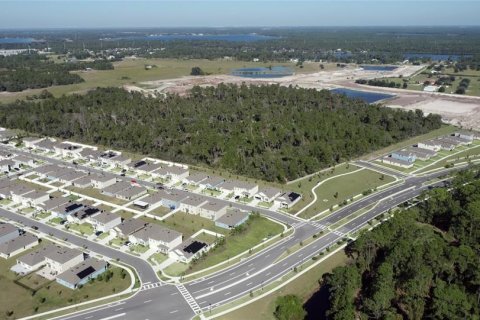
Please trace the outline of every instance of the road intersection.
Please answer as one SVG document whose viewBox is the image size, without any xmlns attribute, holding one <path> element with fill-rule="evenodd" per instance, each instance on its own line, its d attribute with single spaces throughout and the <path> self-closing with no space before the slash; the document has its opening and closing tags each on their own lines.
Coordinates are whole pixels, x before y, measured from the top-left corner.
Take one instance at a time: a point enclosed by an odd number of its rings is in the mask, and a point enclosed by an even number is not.
<svg viewBox="0 0 480 320">
<path fill-rule="evenodd" d="M 267 209 L 255 208 L 254 210 L 263 215 L 292 227 L 294 232 L 256 254 L 244 259 L 240 262 L 203 278 L 180 284 L 159 281 L 157 275 L 147 261 L 45 224 L 14 212 L 0 209 L 0 216 L 27 226 L 35 226 L 39 231 L 70 243 L 110 259 L 119 261 L 135 269 L 141 283 L 140 289 L 127 299 L 58 318 L 75 320 L 86 319 L 158 319 L 177 320 L 190 319 L 196 314 L 202 313 L 235 300 L 280 279 L 316 255 L 363 227 L 370 221 L 381 214 L 418 195 L 429 187 L 425 183 L 445 174 L 446 169 L 438 172 L 422 176 L 403 176 L 403 182 L 372 194 L 343 207 L 319 220 L 311 221 Z M 318 235 L 310 243 L 287 255 L 288 249 L 310 238 L 314 235 Z M 340 223 L 349 218 L 351 219 L 331 232 L 328 227 Z M 46 161 L 66 165 L 63 161 L 44 157 Z M 154 187 L 152 182 L 136 181 L 145 186 Z M 362 209 L 367 211 L 361 215 L 353 218 L 354 214 Z M 235 205 L 252 211 L 249 205 L 237 204 Z M 95 171 L 96 169 L 84 167 L 87 171 Z"/>
</svg>

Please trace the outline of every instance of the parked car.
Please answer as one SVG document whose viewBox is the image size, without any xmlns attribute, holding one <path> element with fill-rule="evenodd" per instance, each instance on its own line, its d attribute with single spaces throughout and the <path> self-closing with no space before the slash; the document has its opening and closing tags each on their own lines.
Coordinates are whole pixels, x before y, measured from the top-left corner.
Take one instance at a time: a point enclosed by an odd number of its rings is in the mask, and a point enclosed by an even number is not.
<svg viewBox="0 0 480 320">
<path fill-rule="evenodd" d="M 34 225 L 32 225 L 31 228 L 35 230 L 38 230 L 38 227 Z"/>
</svg>

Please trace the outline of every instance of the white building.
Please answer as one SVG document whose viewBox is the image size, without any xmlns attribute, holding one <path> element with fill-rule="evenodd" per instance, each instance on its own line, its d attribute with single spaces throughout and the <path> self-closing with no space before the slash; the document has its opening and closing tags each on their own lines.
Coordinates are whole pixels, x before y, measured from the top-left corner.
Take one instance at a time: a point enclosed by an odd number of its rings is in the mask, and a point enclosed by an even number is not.
<svg viewBox="0 0 480 320">
<path fill-rule="evenodd" d="M 108 211 L 104 211 L 88 218 L 88 221 L 92 224 L 96 231 L 107 232 L 109 231 L 120 224 L 121 224 L 122 220 L 120 216 L 114 213 Z"/>
<path fill-rule="evenodd" d="M 84 259 L 84 255 L 81 251 L 64 247 L 57 247 L 45 257 L 45 261 L 47 265 L 51 270 L 52 274 L 59 274 L 74 266 L 79 263 L 81 263 Z"/>
<path fill-rule="evenodd" d="M 165 228 L 160 226 L 156 224 L 148 224 L 143 228 L 134 233 L 129 236 L 129 240 L 133 243 L 138 244 L 152 248 L 157 248 L 158 251 L 166 253 L 171 250 L 175 247 L 181 244 L 182 240 L 182 234 L 176 231 Z"/>
<path fill-rule="evenodd" d="M 107 174 L 103 175 L 98 175 L 94 174 L 96 175 L 90 175 L 91 182 L 93 187 L 98 189 L 102 189 L 107 187 L 116 183 L 116 176 Z"/>
</svg>

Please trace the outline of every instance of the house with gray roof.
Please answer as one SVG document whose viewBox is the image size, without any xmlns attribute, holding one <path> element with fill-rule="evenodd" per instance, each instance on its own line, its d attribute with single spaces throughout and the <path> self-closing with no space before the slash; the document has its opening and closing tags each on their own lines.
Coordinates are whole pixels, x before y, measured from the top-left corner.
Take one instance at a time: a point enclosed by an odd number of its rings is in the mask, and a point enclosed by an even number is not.
<svg viewBox="0 0 480 320">
<path fill-rule="evenodd" d="M 266 188 L 261 188 L 254 197 L 258 200 L 269 203 L 273 202 L 276 198 L 282 194 L 282 192 L 280 189 L 272 187 L 264 187 Z"/>
<path fill-rule="evenodd" d="M 67 197 L 54 197 L 36 206 L 37 208 L 38 209 L 44 211 L 51 211 L 51 210 L 60 206 L 68 203 L 71 202 Z"/>
<path fill-rule="evenodd" d="M 56 246 L 53 250 L 49 251 L 45 258 L 46 265 L 53 271 L 51 272 L 55 274 L 59 274 L 81 262 L 84 260 L 84 255 L 82 251 L 75 249 L 64 247 Z"/>
<path fill-rule="evenodd" d="M 45 257 L 49 255 L 52 252 L 56 250 L 56 245 L 48 245 L 33 251 L 17 258 L 17 264 L 19 264 L 25 269 L 29 271 L 35 270 L 46 264 Z"/>
<path fill-rule="evenodd" d="M 133 243 L 138 244 L 152 248 L 158 248 L 159 251 L 166 253 L 171 250 L 182 242 L 182 234 L 176 231 L 161 226 L 157 224 L 147 224 L 145 227 L 137 231 L 129 236 L 129 240 Z"/>
<path fill-rule="evenodd" d="M 251 183 L 238 180 L 226 180 L 225 182 L 221 184 L 219 188 L 224 192 L 229 193 L 234 193 L 235 196 L 247 197 L 251 197 L 255 195 L 258 191 L 258 185 Z"/>
<path fill-rule="evenodd" d="M 230 206 L 223 202 L 218 202 L 214 200 L 210 200 L 199 207 L 198 207 L 197 211 L 200 216 L 211 220 L 215 220 L 219 218 L 221 216 L 226 213 L 227 208 Z"/>
<path fill-rule="evenodd" d="M 38 244 L 38 238 L 30 233 L 24 233 L 14 238 L 0 244 L 0 257 L 7 259 L 33 247 Z"/>
<path fill-rule="evenodd" d="M 99 213 L 92 216 L 88 218 L 88 222 L 91 223 L 96 231 L 107 232 L 114 228 L 115 227 L 121 224 L 122 220 L 121 216 L 115 213 L 109 212 L 111 211 L 103 211 Z"/>
<path fill-rule="evenodd" d="M 199 172 L 199 173 L 190 174 L 189 176 L 183 179 L 184 182 L 188 184 L 197 185 L 201 184 L 200 183 L 208 178 L 208 175 L 204 173 Z"/>
<path fill-rule="evenodd" d="M 123 222 L 112 229 L 110 230 L 118 237 L 123 238 L 127 238 L 132 234 L 141 229 L 145 227 L 147 224 L 146 222 L 140 219 L 139 219 L 129 218 L 131 219 L 127 219 L 123 220 Z"/>
<path fill-rule="evenodd" d="M 61 273 L 56 277 L 56 282 L 67 287 L 71 289 L 75 289 L 82 285 L 86 284 L 89 280 L 94 279 L 106 271 L 108 266 L 107 262 L 93 258 L 89 258 L 73 266 Z"/>
<path fill-rule="evenodd" d="M 187 198 L 183 200 L 182 201 L 180 205 L 180 210 L 190 214 L 199 214 L 199 207 L 204 204 L 208 201 L 208 198 L 198 195 L 192 194 Z"/>
<path fill-rule="evenodd" d="M 227 212 L 215 220 L 215 225 L 222 228 L 227 229 L 232 229 L 237 227 L 241 225 L 247 221 L 249 217 L 249 213 L 236 208 L 231 208 L 233 209 L 228 209 Z"/>
<path fill-rule="evenodd" d="M 13 225 L 8 223 L 0 223 L 0 244 L 4 243 L 17 237 L 20 235 L 19 229 Z"/>
</svg>

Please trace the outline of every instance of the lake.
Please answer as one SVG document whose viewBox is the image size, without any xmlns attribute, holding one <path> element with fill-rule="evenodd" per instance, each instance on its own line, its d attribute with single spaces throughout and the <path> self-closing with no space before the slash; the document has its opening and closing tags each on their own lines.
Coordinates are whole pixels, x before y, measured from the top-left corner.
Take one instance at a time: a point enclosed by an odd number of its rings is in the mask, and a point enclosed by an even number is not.
<svg viewBox="0 0 480 320">
<path fill-rule="evenodd" d="M 361 68 L 362 68 L 366 71 L 392 71 L 398 68 L 397 66 L 391 66 L 373 65 L 362 65 Z"/>
<path fill-rule="evenodd" d="M 463 57 L 468 58 L 466 57 L 470 57 L 473 55 L 459 55 L 451 54 L 453 55 L 444 54 L 440 54 L 420 53 L 407 53 L 403 55 L 405 59 L 428 59 L 434 61 L 448 61 L 446 60 L 456 61 L 460 60 Z"/>
<path fill-rule="evenodd" d="M 343 94 L 350 98 L 360 99 L 369 104 L 377 102 L 381 100 L 382 100 L 395 97 L 395 95 L 379 93 L 362 91 L 349 89 L 345 88 L 339 88 L 330 90 L 332 93 L 339 94 Z"/>
<path fill-rule="evenodd" d="M 219 41 L 242 42 L 249 42 L 262 41 L 276 39 L 279 37 L 263 35 L 253 33 L 251 34 L 166 34 L 133 36 L 117 38 L 107 39 L 103 39 L 113 41 L 120 40 L 132 40 L 155 41 L 172 41 L 177 40 L 200 41 Z"/>
<path fill-rule="evenodd" d="M 35 39 L 31 38 L 22 38 L 18 37 L 12 38 L 4 37 L 6 38 L 0 38 L 0 44 L 26 44 L 31 43 L 35 41 Z"/>
<path fill-rule="evenodd" d="M 265 67 L 245 68 L 234 69 L 231 74 L 235 76 L 245 77 L 252 78 L 275 78 L 293 75 L 294 71 L 290 68 L 281 66 L 274 66 L 270 68 Z"/>
</svg>

